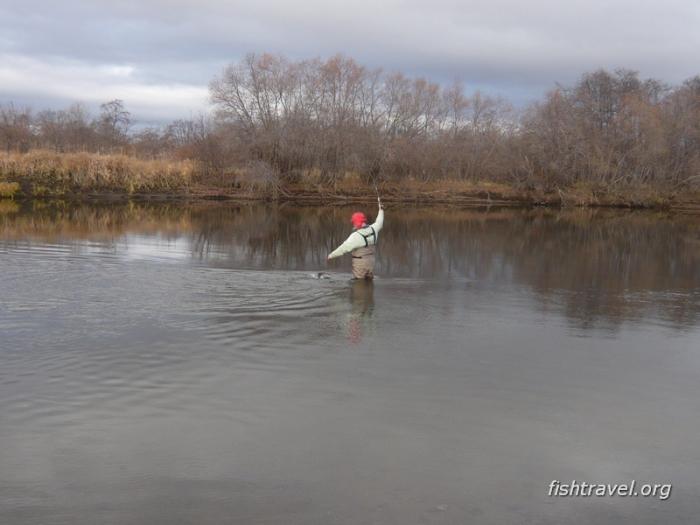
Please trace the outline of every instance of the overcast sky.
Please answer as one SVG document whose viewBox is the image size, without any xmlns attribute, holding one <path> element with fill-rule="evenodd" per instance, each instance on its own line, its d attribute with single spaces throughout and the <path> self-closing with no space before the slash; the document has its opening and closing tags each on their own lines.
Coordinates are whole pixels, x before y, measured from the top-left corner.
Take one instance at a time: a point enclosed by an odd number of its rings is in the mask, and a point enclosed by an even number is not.
<svg viewBox="0 0 700 525">
<path fill-rule="evenodd" d="M 207 83 L 223 66 L 252 51 L 282 53 L 291 58 L 325 57 L 341 52 L 366 65 L 426 76 L 441 83 L 461 79 L 469 90 L 477 88 L 509 98 L 519 105 L 538 97 L 557 82 L 570 83 L 583 73 L 600 67 L 634 69 L 673 84 L 700 73 L 700 0 L 529 0 L 371 0 L 254 0 L 250 1 L 192 0 L 0 0 L 0 103 L 11 101 L 36 107 L 61 107 L 75 100 L 93 104 L 120 97 L 140 122 L 154 122 L 189 116 L 207 109 Z"/>
</svg>

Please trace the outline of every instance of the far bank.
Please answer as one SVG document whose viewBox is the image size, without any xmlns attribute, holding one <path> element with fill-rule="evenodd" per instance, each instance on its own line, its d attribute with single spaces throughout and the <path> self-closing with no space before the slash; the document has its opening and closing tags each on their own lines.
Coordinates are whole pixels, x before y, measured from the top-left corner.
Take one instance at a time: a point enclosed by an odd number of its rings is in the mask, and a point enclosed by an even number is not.
<svg viewBox="0 0 700 525">
<path fill-rule="evenodd" d="M 36 198 L 58 198 L 72 200 L 105 199 L 251 200 L 329 204 L 374 201 L 377 189 L 386 203 L 446 204 L 457 206 L 489 206 L 614 207 L 700 210 L 700 191 L 694 188 L 665 185 L 597 184 L 591 181 L 577 182 L 565 187 L 545 185 L 523 185 L 514 181 L 460 180 L 427 175 L 423 179 L 409 178 L 398 180 L 387 179 L 380 173 L 374 176 L 351 172 L 329 176 L 317 170 L 280 174 L 256 164 L 212 172 L 193 160 L 145 159 L 124 155 L 85 153 L 59 153 L 41 150 L 24 153 L 0 153 L 0 198 L 11 199 Z"/>
</svg>

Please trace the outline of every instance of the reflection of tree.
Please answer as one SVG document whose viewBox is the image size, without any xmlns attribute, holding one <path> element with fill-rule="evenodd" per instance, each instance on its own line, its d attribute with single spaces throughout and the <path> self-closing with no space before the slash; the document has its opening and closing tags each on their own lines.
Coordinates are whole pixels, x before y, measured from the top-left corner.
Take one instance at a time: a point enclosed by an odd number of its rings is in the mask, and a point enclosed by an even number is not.
<svg viewBox="0 0 700 525">
<path fill-rule="evenodd" d="M 377 266 L 377 275 L 437 279 L 465 277 L 496 285 L 507 284 L 526 286 L 533 290 L 541 308 L 558 308 L 574 323 L 582 327 L 605 326 L 613 328 L 626 319 L 640 318 L 652 311 L 679 327 L 694 325 L 700 318 L 700 302 L 694 293 L 700 286 L 700 226 L 693 216 L 617 211 L 576 210 L 572 211 L 515 210 L 484 212 L 435 208 L 408 209 L 387 211 L 387 225 L 381 236 Z M 0 213 L 0 239 L 74 240 L 80 250 L 80 239 L 111 239 L 133 233 L 188 240 L 193 257 L 207 259 L 210 265 L 295 270 L 317 270 L 325 267 L 326 254 L 348 235 L 350 208 L 244 205 L 212 203 L 137 203 L 72 205 L 34 202 L 12 207 L 12 213 Z M 332 269 L 349 269 L 348 259 L 333 264 Z"/>
</svg>

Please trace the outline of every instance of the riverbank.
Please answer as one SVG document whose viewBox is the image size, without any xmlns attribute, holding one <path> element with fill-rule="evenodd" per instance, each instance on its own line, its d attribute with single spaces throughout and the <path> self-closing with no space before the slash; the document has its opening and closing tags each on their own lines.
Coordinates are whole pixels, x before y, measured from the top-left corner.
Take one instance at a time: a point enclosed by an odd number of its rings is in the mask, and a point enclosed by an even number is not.
<svg viewBox="0 0 700 525">
<path fill-rule="evenodd" d="M 223 174 L 204 176 L 195 161 L 155 159 L 147 160 L 125 155 L 108 155 L 85 153 L 57 153 L 43 150 L 26 153 L 0 153 L 0 199 L 57 198 L 72 200 L 105 199 L 119 200 L 124 199 L 249 200 L 286 201 L 314 204 L 365 202 L 375 201 L 376 196 L 373 185 L 354 173 L 347 173 L 330 183 L 323 180 L 319 173 L 309 172 L 288 180 L 283 177 L 265 177 L 245 168 L 230 170 Z M 379 181 L 379 192 L 386 203 L 446 204 L 460 206 L 493 206 L 614 207 L 700 210 L 700 192 L 682 188 L 660 188 L 642 185 L 608 187 L 586 183 L 563 188 L 534 188 L 494 181 L 461 181 L 446 179 L 426 181 L 409 179 L 397 181 Z"/>
</svg>

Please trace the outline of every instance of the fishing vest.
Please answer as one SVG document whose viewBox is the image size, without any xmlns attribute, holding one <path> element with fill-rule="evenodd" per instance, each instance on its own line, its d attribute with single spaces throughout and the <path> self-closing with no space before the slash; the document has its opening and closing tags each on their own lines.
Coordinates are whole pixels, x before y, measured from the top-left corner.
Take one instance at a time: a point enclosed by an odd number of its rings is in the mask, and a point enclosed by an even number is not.
<svg viewBox="0 0 700 525">
<path fill-rule="evenodd" d="M 357 248 L 351 252 L 353 258 L 360 258 L 371 255 L 374 255 L 374 247 L 377 241 L 377 236 L 376 232 L 372 226 L 368 226 L 372 233 L 365 234 L 358 230 L 355 231 L 364 239 L 365 246 L 363 247 Z"/>
</svg>

